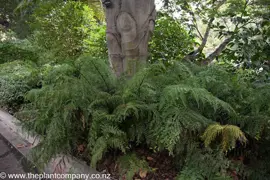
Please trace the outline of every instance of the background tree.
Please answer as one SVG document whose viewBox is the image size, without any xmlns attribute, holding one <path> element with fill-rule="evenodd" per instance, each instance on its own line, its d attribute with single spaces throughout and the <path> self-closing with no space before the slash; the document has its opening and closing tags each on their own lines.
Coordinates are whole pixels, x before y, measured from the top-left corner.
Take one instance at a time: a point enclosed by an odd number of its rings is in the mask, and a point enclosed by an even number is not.
<svg viewBox="0 0 270 180">
<path fill-rule="evenodd" d="M 20 0 L 13 0 L 11 1 L 7 0 L 1 0 L 0 3 L 0 25 L 4 26 L 7 29 L 11 29 L 16 33 L 18 37 L 23 38 L 27 37 L 28 34 L 29 36 L 30 31 L 27 21 L 28 21 L 31 13 L 31 8 L 26 9 L 28 10 L 20 11 L 16 11 L 16 7 L 20 4 Z"/>
<path fill-rule="evenodd" d="M 162 62 L 167 65 L 173 64 L 172 63 L 172 61 L 178 60 L 182 60 L 186 55 L 187 54 L 193 50 L 193 46 L 195 45 L 195 42 L 191 34 L 188 34 L 185 29 L 180 23 L 178 20 L 170 16 L 166 13 L 163 13 L 159 12 L 158 15 L 156 22 L 155 29 L 153 36 L 150 42 L 150 63 L 161 62 Z"/>
<path fill-rule="evenodd" d="M 193 60 L 202 56 L 202 57 L 207 63 L 211 62 L 221 55 L 224 50 L 235 41 L 240 33 L 248 33 L 248 29 L 260 26 L 262 23 L 262 16 L 257 16 L 254 14 L 260 14 L 268 11 L 267 1 L 243 0 L 239 1 L 229 0 L 220 0 L 214 1 L 210 0 L 200 1 L 181 1 L 174 0 L 170 1 L 164 1 L 166 6 L 165 10 L 178 18 L 179 21 L 197 37 L 198 45 L 193 52 L 186 55 L 185 59 Z M 213 38 L 219 39 L 217 43 L 212 41 Z"/>
</svg>

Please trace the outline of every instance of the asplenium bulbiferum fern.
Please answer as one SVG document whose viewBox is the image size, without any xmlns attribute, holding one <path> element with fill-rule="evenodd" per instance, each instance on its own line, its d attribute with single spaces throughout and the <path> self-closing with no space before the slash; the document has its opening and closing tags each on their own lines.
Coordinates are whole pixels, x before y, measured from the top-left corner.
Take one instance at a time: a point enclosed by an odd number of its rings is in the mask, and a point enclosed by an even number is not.
<svg viewBox="0 0 270 180">
<path fill-rule="evenodd" d="M 253 97 L 257 94 L 256 88 L 235 75 L 225 71 L 220 67 L 200 67 L 190 64 L 177 63 L 170 67 L 166 67 L 162 64 L 154 64 L 138 72 L 130 80 L 124 77 L 116 78 L 105 61 L 87 57 L 83 57 L 71 64 L 58 65 L 45 75 L 41 89 L 34 89 L 27 95 L 29 102 L 30 112 L 34 114 L 34 118 L 24 121 L 25 127 L 40 134 L 42 138 L 39 148 L 40 159 L 43 164 L 56 154 L 63 153 L 71 153 L 78 142 L 82 140 L 86 142 L 93 168 L 107 151 L 119 150 L 125 153 L 131 151 L 138 145 L 145 145 L 144 147 L 156 147 L 159 151 L 166 150 L 175 156 L 182 154 L 178 149 L 183 149 L 190 142 L 201 142 L 200 137 L 208 126 L 217 127 L 216 122 L 220 123 L 221 130 L 214 134 L 208 130 L 203 135 L 207 145 L 216 144 L 229 150 L 239 138 L 245 138 L 246 130 L 251 135 L 260 133 L 262 129 L 258 128 L 248 128 L 247 122 L 250 117 L 260 113 L 269 118 L 269 110 L 263 105 L 254 106 L 248 103 L 255 101 Z M 228 128 L 228 133 L 221 142 L 218 137 L 219 132 L 224 133 Z M 254 111 L 246 112 L 246 108 L 254 109 Z M 242 117 L 247 118 L 245 122 L 240 121 Z M 241 125 L 242 131 L 234 125 Z M 266 120 L 261 120 L 262 124 L 266 124 Z"/>
</svg>

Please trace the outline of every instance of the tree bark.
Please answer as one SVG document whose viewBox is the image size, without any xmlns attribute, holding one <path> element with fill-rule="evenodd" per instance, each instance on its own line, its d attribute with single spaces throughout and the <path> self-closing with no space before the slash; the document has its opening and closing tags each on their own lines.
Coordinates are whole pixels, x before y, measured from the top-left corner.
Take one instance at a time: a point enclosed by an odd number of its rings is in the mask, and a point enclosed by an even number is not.
<svg viewBox="0 0 270 180">
<path fill-rule="evenodd" d="M 138 69 L 146 63 L 148 55 L 148 43 L 151 35 L 154 29 L 154 26 L 156 15 L 155 5 L 154 0 L 102 0 L 105 10 L 106 19 L 107 27 L 106 36 L 108 48 L 109 58 L 111 66 L 116 75 L 119 76 L 125 73 L 129 76 L 132 76 Z"/>
</svg>

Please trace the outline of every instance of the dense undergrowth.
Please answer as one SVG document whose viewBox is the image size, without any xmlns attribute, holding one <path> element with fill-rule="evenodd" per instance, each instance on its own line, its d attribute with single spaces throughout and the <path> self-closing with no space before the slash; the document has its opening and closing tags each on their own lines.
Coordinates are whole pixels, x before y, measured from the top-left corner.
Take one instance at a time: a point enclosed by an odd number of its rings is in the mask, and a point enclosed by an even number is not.
<svg viewBox="0 0 270 180">
<path fill-rule="evenodd" d="M 257 76 L 255 71 L 239 69 L 232 70 L 224 65 L 199 66 L 193 63 L 172 61 L 173 63 L 166 66 L 162 63 L 155 63 L 135 74 L 133 78 L 116 78 L 110 69 L 106 60 L 95 58 L 90 55 L 84 55 L 75 60 L 59 61 L 52 61 L 48 63 L 39 63 L 44 57 L 54 57 L 46 51 L 39 52 L 39 62 L 17 54 L 28 55 L 37 52 L 16 51 L 15 58 L 0 65 L 1 71 L 1 104 L 15 108 L 17 112 L 16 116 L 21 119 L 25 128 L 30 132 L 38 133 L 41 137 L 41 142 L 32 152 L 33 158 L 41 167 L 53 157 L 59 153 L 76 155 L 90 163 L 92 167 L 100 166 L 105 163 L 106 159 L 110 159 L 118 168 L 109 169 L 118 177 L 158 178 L 162 174 L 164 178 L 191 179 L 231 179 L 235 177 L 242 179 L 267 179 L 269 172 L 268 166 L 269 162 L 267 152 L 269 148 L 269 110 L 270 86 L 268 81 L 262 80 Z M 163 163 L 167 163 L 165 167 L 170 167 L 165 174 Z M 153 163 L 163 158 L 168 160 L 163 162 Z M 13 57 L 11 53 L 7 56 Z"/>
<path fill-rule="evenodd" d="M 194 64 L 176 63 L 168 68 L 161 64 L 154 64 L 140 71 L 131 79 L 115 78 L 105 61 L 86 56 L 78 59 L 70 64 L 63 64 L 49 72 L 43 80 L 42 88 L 31 90 L 27 95 L 27 100 L 30 102 L 20 114 L 24 119 L 24 125 L 29 131 L 33 131 L 41 135 L 42 141 L 35 151 L 36 160 L 42 163 L 46 163 L 55 155 L 60 153 L 69 154 L 77 150 L 78 146 L 84 145 L 87 149 L 93 168 L 107 152 L 114 152 L 120 155 L 132 152 L 138 147 L 142 146 L 151 151 L 160 152 L 166 152 L 175 158 L 176 169 L 180 170 L 179 179 L 205 179 L 229 178 L 234 171 L 240 177 L 250 178 L 254 175 L 263 177 L 267 177 L 269 172 L 262 169 L 254 169 L 254 173 L 249 169 L 252 163 L 267 163 L 266 157 L 259 161 L 260 157 L 267 154 L 253 154 L 255 148 L 268 140 L 269 103 L 264 100 L 270 98 L 269 84 L 253 84 L 241 76 L 227 72 L 221 67 L 215 65 L 207 67 L 200 67 Z M 237 156 L 253 162 L 236 161 Z M 134 173 L 142 169 L 134 165 Z M 141 163 L 146 164 L 142 159 Z M 256 157 L 256 162 L 252 159 Z M 255 170 L 260 172 L 255 174 Z"/>
</svg>

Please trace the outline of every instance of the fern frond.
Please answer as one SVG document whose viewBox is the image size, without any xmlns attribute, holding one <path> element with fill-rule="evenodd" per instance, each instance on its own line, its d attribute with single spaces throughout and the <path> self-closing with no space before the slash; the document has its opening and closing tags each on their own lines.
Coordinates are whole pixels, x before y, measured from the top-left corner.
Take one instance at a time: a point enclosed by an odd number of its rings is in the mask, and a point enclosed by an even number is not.
<svg viewBox="0 0 270 180">
<path fill-rule="evenodd" d="M 163 64 L 154 64 L 147 68 L 145 68 L 143 69 L 134 75 L 131 80 L 129 80 L 125 89 L 130 91 L 138 95 L 140 95 L 140 94 L 142 90 L 142 86 L 147 82 L 147 78 L 159 75 L 164 73 L 166 68 L 165 67 Z"/>
<path fill-rule="evenodd" d="M 104 153 L 105 154 L 109 148 L 116 149 L 120 149 L 124 154 L 128 148 L 127 139 L 124 132 L 124 135 L 121 131 L 114 127 L 110 127 L 105 130 L 109 130 L 111 132 L 103 132 L 104 136 L 101 136 L 95 141 L 92 140 L 93 147 L 89 146 L 88 147 L 91 151 L 92 152 L 91 161 L 91 165 L 92 167 L 96 167 L 97 162 L 102 159 Z"/>
<path fill-rule="evenodd" d="M 99 137 L 101 138 L 98 138 L 94 147 L 92 150 L 92 152 L 94 152 L 91 157 L 91 165 L 94 169 L 95 168 L 98 161 L 102 159 L 103 155 L 106 151 L 108 147 L 107 146 L 106 139 L 103 137 Z"/>
<path fill-rule="evenodd" d="M 230 167 L 231 161 L 227 160 L 223 152 L 217 151 L 213 151 L 209 149 L 202 150 L 200 149 L 194 149 L 189 152 L 187 157 L 185 166 L 179 174 L 179 175 L 176 180 L 203 180 L 207 179 L 216 180 L 222 179 L 223 180 L 232 180 L 232 179 L 226 172 L 229 167 Z"/>
<path fill-rule="evenodd" d="M 88 82 L 91 82 L 91 84 L 95 84 L 95 88 L 99 88 L 99 90 L 103 90 L 107 92 L 110 92 L 115 89 L 116 78 L 111 71 L 111 70 L 104 60 L 96 59 L 91 57 L 87 55 L 80 57 L 76 62 L 75 62 L 78 67 L 79 65 L 80 73 L 82 74 L 86 77 L 87 77 Z M 89 72 L 89 67 L 92 70 L 90 71 Z"/>
<path fill-rule="evenodd" d="M 184 137 L 187 136 L 191 135 L 193 136 L 199 132 L 201 132 L 203 128 L 204 128 L 211 123 L 211 120 L 209 120 L 200 114 L 190 109 L 183 107 L 169 107 L 166 109 L 164 109 L 162 114 L 161 115 L 161 121 L 157 122 L 154 126 L 154 132 L 155 136 L 160 144 L 162 146 L 169 150 L 170 153 L 173 154 L 176 145 L 181 143 Z"/>
<path fill-rule="evenodd" d="M 161 98 L 161 107 L 164 107 L 168 102 L 172 102 L 176 104 L 179 103 L 183 105 L 184 107 L 188 107 L 188 100 L 191 99 L 195 100 L 199 108 L 200 105 L 205 105 L 209 104 L 211 108 L 213 108 L 215 112 L 220 108 L 230 113 L 235 113 L 233 108 L 227 103 L 219 99 L 213 95 L 208 91 L 206 90 L 207 89 L 190 87 L 185 85 L 179 84 L 181 85 L 174 85 L 168 86 L 164 89 L 163 94 Z"/>
<path fill-rule="evenodd" d="M 202 136 L 202 138 L 204 141 L 205 146 L 209 147 L 208 146 L 218 137 L 221 136 L 222 140 L 221 139 L 221 143 L 223 151 L 227 152 L 229 149 L 234 148 L 235 148 L 236 142 L 237 140 L 241 142 L 242 143 L 246 143 L 247 141 L 247 140 L 244 134 L 240 129 L 239 127 L 232 125 L 225 125 L 223 126 L 219 124 L 213 124 L 215 125 L 211 125 L 207 128 Z"/>
</svg>

